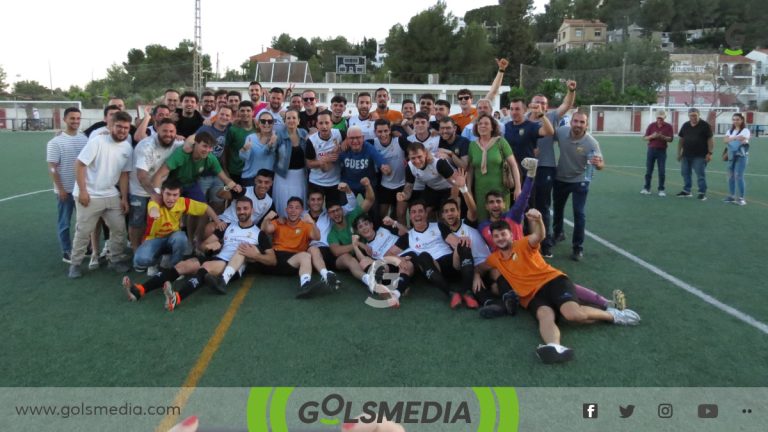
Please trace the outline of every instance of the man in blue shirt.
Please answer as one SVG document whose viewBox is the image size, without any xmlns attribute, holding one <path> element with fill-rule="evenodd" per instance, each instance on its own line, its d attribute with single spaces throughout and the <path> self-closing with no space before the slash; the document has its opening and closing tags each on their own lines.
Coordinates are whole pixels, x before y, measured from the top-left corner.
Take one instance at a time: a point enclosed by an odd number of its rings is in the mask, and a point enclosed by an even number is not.
<svg viewBox="0 0 768 432">
<path fill-rule="evenodd" d="M 341 182 L 347 183 L 355 195 L 360 194 L 364 194 L 365 188 L 359 181 L 365 177 L 371 180 L 375 189 L 376 170 L 383 172 L 382 174 L 387 175 L 391 173 L 391 169 L 379 152 L 375 148 L 372 144 L 363 141 L 363 133 L 361 128 L 356 126 L 352 126 L 348 129 L 347 136 L 348 150 L 341 153 L 338 160 L 341 166 Z"/>
<path fill-rule="evenodd" d="M 531 115 L 534 120 L 540 120 L 540 123 L 527 119 L 525 115 L 526 111 L 526 106 L 523 98 L 513 98 L 510 103 L 510 112 L 512 120 L 504 125 L 504 136 L 512 148 L 515 158 L 519 162 L 526 158 L 536 158 L 538 154 L 537 149 L 537 141 L 541 137 L 554 135 L 554 128 L 540 105 L 533 104 L 529 107 L 532 111 Z M 521 176 L 525 175 L 525 170 L 521 167 Z"/>
</svg>

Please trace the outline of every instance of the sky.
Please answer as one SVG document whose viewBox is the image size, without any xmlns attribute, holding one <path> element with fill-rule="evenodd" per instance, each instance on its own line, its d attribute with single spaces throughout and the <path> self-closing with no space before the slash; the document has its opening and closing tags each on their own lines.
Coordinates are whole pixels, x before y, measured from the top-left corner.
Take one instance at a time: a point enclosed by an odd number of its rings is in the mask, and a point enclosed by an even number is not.
<svg viewBox="0 0 768 432">
<path fill-rule="evenodd" d="M 154 44 L 175 48 L 182 39 L 192 40 L 194 36 L 194 0 L 136 0 L 110 3 L 94 0 L 80 0 L 69 2 L 58 0 L 11 1 L 3 5 L 3 24 L 0 28 L 0 64 L 7 74 L 6 83 L 24 80 L 35 80 L 47 87 L 67 89 L 72 85 L 84 86 L 90 80 L 103 78 L 110 64 L 126 61 L 128 50 Z M 259 53 L 270 44 L 272 38 L 284 32 L 295 38 L 302 36 L 308 39 L 312 37 L 328 38 L 340 35 L 355 43 L 365 37 L 383 40 L 396 22 L 406 25 L 411 16 L 435 4 L 437 0 L 387 0 L 387 8 L 377 7 L 367 20 L 360 19 L 366 15 L 359 1 L 315 0 L 260 1 L 232 0 L 221 1 L 201 0 L 202 42 L 203 53 L 210 55 L 215 73 L 217 53 L 221 74 L 228 68 L 237 69 L 250 56 Z M 446 0 L 447 7 L 455 16 L 462 17 L 466 11 L 490 4 L 497 4 L 497 0 Z M 535 10 L 540 11 L 548 0 L 534 0 Z M 119 13 L 116 8 L 117 3 L 124 5 Z M 373 10 L 374 3 L 364 2 Z"/>
</svg>

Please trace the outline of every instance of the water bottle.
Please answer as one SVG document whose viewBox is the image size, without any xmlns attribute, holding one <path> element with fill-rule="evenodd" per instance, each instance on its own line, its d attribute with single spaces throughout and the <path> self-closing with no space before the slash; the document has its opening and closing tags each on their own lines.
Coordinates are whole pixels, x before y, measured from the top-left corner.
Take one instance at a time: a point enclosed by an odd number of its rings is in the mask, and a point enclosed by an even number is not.
<svg viewBox="0 0 768 432">
<path fill-rule="evenodd" d="M 594 174 L 595 168 L 591 161 L 591 160 L 597 153 L 593 150 L 591 150 L 587 155 L 587 159 L 585 171 L 584 176 L 584 180 L 588 182 L 590 182 L 591 181 Z"/>
</svg>

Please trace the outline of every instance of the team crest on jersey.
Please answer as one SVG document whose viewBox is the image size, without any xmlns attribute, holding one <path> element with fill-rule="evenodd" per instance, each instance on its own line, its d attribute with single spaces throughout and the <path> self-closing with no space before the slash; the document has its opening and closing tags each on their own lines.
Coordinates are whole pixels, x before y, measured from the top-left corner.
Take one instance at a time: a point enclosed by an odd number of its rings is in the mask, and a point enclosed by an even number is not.
<svg viewBox="0 0 768 432">
<path fill-rule="evenodd" d="M 204 167 L 201 167 L 198 169 L 198 173 L 202 173 L 204 169 Z"/>
<path fill-rule="evenodd" d="M 518 257 L 518 254 L 515 252 L 513 252 L 512 257 L 511 257 L 513 261 L 517 261 Z"/>
<path fill-rule="evenodd" d="M 519 135 L 522 136 L 523 136 L 525 132 L 523 131 L 525 130 L 521 129 L 519 131 Z"/>
<path fill-rule="evenodd" d="M 296 229 L 295 231 L 295 235 L 296 233 L 297 235 L 301 233 L 301 229 Z"/>
<path fill-rule="evenodd" d="M 585 148 L 582 146 L 578 146 L 576 147 L 576 151 L 579 155 L 583 155 L 585 152 Z"/>
</svg>

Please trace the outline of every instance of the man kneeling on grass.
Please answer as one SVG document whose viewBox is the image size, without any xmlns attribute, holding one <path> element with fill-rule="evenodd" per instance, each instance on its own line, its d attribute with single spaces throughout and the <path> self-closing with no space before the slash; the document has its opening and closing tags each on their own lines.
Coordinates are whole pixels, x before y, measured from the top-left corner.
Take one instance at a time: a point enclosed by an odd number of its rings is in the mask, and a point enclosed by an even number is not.
<svg viewBox="0 0 768 432">
<path fill-rule="evenodd" d="M 608 307 L 605 311 L 593 307 L 580 305 L 576 300 L 573 284 L 567 276 L 547 263 L 538 252 L 540 244 L 545 237 L 545 229 L 539 212 L 532 208 L 526 215 L 532 230 L 531 234 L 517 241 L 512 240 L 512 231 L 507 221 L 501 220 L 492 223 L 490 228 L 494 243 L 497 248 L 484 263 L 476 268 L 474 290 L 484 289 L 482 275 L 490 269 L 496 269 L 501 273 L 501 277 L 512 287 L 519 296 L 521 305 L 535 315 L 539 323 L 540 334 L 545 344 L 539 345 L 536 351 L 539 358 L 546 364 L 572 360 L 574 353 L 572 349 L 560 345 L 560 332 L 555 320 L 557 314 L 570 322 L 587 323 L 602 321 L 625 325 L 637 325 L 641 319 L 638 314 L 628 309 L 622 310 Z"/>
<path fill-rule="evenodd" d="M 181 302 L 200 288 L 203 284 L 208 283 L 217 293 L 226 294 L 226 286 L 234 277 L 242 274 L 245 268 L 245 258 L 241 251 L 244 245 L 253 245 L 256 250 L 249 253 L 249 260 L 267 266 L 275 266 L 277 259 L 269 237 L 257 227 L 251 219 L 253 208 L 251 199 L 244 196 L 236 200 L 237 224 L 231 224 L 223 231 L 218 230 L 203 243 L 203 249 L 209 251 L 218 251 L 214 258 L 201 264 L 196 257 L 180 262 L 172 268 L 165 270 L 141 284 L 132 284 L 128 277 L 123 277 L 123 286 L 130 301 L 136 301 L 152 290 L 162 287 L 165 297 L 165 308 L 172 312 Z M 181 275 L 194 275 L 185 282 L 183 287 L 177 292 L 173 290 L 171 283 Z"/>
</svg>

